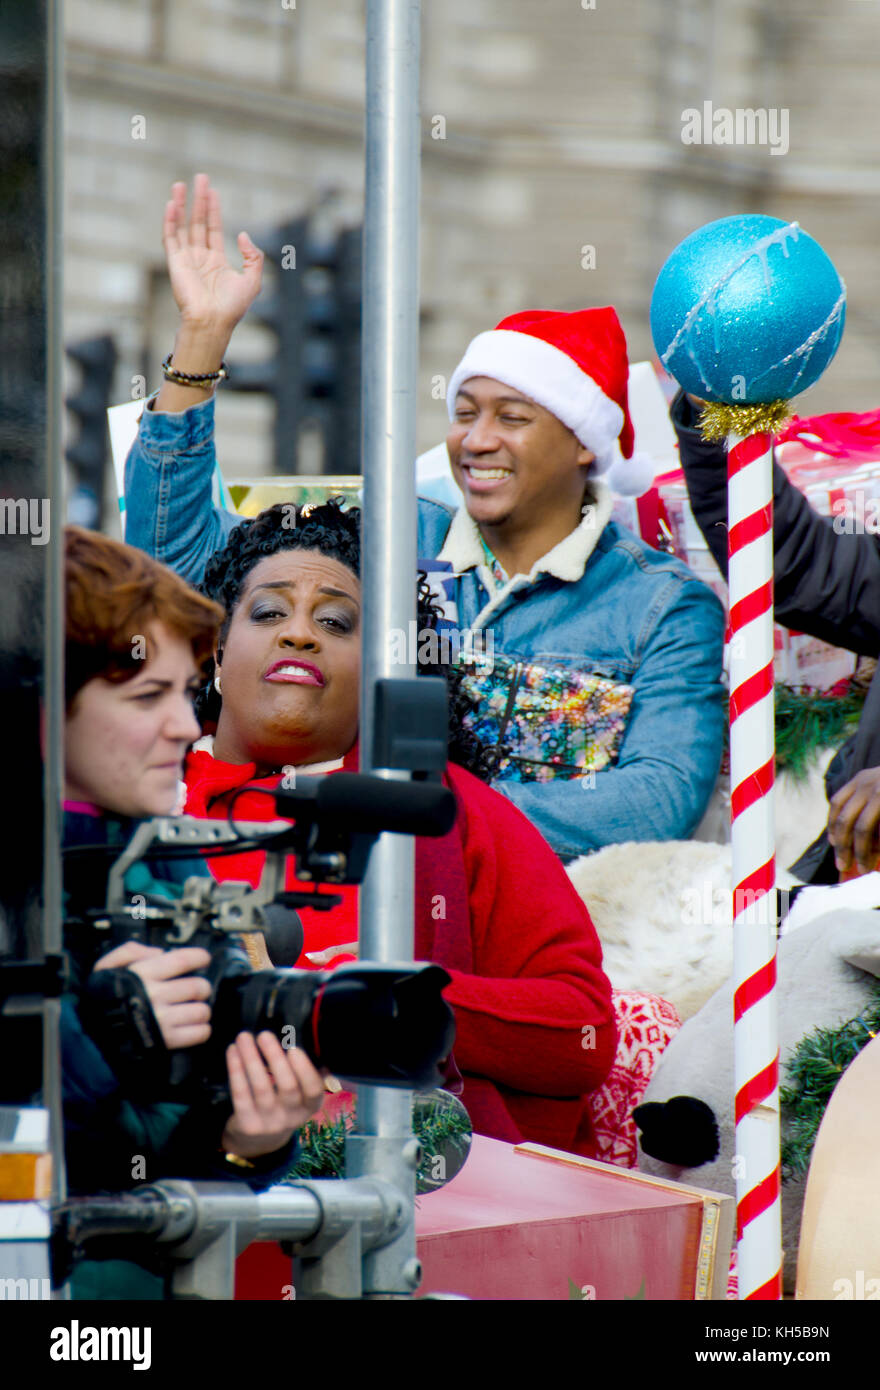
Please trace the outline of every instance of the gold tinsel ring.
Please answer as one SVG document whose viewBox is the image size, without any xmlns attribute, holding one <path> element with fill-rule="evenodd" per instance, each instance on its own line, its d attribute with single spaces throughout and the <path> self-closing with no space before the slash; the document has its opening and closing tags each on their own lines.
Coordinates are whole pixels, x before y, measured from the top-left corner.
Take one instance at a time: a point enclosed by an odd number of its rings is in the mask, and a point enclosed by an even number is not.
<svg viewBox="0 0 880 1390">
<path fill-rule="evenodd" d="M 732 433 L 744 438 L 757 433 L 779 433 L 788 422 L 792 415 L 790 401 L 778 400 L 772 402 L 749 404 L 732 404 L 720 402 L 705 402 L 699 424 L 700 433 L 705 441 L 725 440 Z"/>
</svg>

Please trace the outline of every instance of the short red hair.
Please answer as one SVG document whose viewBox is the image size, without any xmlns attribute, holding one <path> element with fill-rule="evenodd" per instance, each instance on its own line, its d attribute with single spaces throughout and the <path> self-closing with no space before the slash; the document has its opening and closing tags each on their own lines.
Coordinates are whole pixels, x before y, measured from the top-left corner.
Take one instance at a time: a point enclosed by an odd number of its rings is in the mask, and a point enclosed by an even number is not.
<svg viewBox="0 0 880 1390">
<path fill-rule="evenodd" d="M 221 606 L 197 592 L 169 568 L 139 550 L 78 526 L 65 526 L 65 582 L 66 600 L 65 701 L 68 712 L 81 688 L 96 676 L 115 683 L 130 679 L 144 669 L 143 653 L 136 650 L 136 639 L 143 639 L 150 657 L 149 625 L 157 621 L 191 644 L 194 658 L 200 669 L 211 656 L 219 629 L 225 615 Z"/>
</svg>

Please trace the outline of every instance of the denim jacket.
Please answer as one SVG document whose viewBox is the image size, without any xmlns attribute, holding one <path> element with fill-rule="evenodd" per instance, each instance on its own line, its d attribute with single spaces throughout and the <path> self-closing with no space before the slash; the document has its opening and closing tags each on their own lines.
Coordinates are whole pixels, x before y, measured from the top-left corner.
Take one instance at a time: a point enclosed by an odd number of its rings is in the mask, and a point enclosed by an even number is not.
<svg viewBox="0 0 880 1390">
<path fill-rule="evenodd" d="M 601 484 L 592 521 L 595 531 L 586 562 L 551 561 L 573 538 L 556 548 L 526 576 L 519 576 L 493 596 L 491 576 L 481 564 L 453 562 L 455 605 L 459 627 L 491 627 L 495 652 L 522 662 L 601 676 L 633 687 L 632 701 L 616 761 L 589 777 L 564 776 L 548 781 L 498 780 L 492 784 L 525 813 L 564 860 L 616 842 L 687 838 L 702 818 L 718 773 L 725 715 L 721 668 L 724 614 L 717 597 L 677 559 L 654 550 L 608 517 L 607 489 Z M 213 505 L 211 489 L 215 459 L 213 400 L 178 414 L 158 414 L 146 409 L 125 469 L 127 539 L 197 583 L 208 559 L 242 519 Z M 471 523 L 466 513 L 423 498 L 419 503 L 419 556 L 449 558 L 447 543 L 455 516 L 459 533 Z"/>
</svg>

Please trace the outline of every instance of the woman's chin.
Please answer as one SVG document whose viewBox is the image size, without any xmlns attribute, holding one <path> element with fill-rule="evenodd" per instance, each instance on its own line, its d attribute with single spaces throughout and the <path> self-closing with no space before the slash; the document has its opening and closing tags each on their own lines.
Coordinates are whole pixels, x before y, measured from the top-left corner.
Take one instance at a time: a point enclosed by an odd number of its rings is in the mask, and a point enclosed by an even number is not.
<svg viewBox="0 0 880 1390">
<path fill-rule="evenodd" d="M 136 819 L 170 816 L 181 810 L 181 782 L 178 773 L 152 778 L 153 785 L 146 784 L 138 789 L 137 796 L 132 798 L 131 807 L 126 813 Z"/>
<path fill-rule="evenodd" d="M 252 749 L 248 760 L 253 762 L 268 775 L 268 771 L 282 773 L 293 767 L 306 766 L 313 763 L 331 762 L 342 758 L 347 750 L 334 742 L 330 745 L 323 739 L 305 739 L 301 737 L 279 745 L 263 745 L 258 749 Z"/>
<path fill-rule="evenodd" d="M 265 767 L 280 767 L 315 761 L 327 761 L 343 756 L 350 745 L 343 734 L 337 736 L 322 725 L 306 718 L 273 721 L 256 736 L 244 741 L 248 760 Z M 215 741 L 215 753 L 219 758 L 218 741 Z"/>
</svg>

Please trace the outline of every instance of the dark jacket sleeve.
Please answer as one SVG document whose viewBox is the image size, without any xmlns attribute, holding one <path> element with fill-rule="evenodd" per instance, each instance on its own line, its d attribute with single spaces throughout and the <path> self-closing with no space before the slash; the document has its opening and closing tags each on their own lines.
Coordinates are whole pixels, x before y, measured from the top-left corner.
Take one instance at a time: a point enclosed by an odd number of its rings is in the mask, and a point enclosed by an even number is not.
<svg viewBox="0 0 880 1390">
<path fill-rule="evenodd" d="M 246 1181 L 252 1189 L 259 1191 L 281 1181 L 292 1167 L 297 1148 L 296 1134 L 279 1150 L 250 1159 L 247 1167 L 230 1164 L 220 1150 L 220 1137 L 231 1112 L 230 1104 L 211 1105 L 208 1100 L 197 1100 L 183 1111 L 178 1122 L 171 1131 L 162 1152 L 157 1156 L 163 1170 L 162 1175 L 231 1181 L 238 1179 Z"/>
<path fill-rule="evenodd" d="M 777 463 L 773 463 L 775 573 L 775 618 L 783 625 L 860 654 L 876 656 L 880 653 L 880 546 L 872 534 L 849 534 L 815 511 Z M 722 573 L 727 574 L 727 518 L 726 445 L 703 441 L 696 426 L 695 412 L 684 393 L 680 391 L 672 405 L 671 418 L 679 439 L 682 463 L 693 515 Z"/>
<path fill-rule="evenodd" d="M 291 1168 L 296 1150 L 296 1136 L 279 1150 L 254 1159 L 247 1168 L 229 1164 L 220 1149 L 220 1138 L 232 1108 L 227 1097 L 205 1088 L 193 1099 L 182 1102 L 168 1097 L 151 1102 L 135 1102 L 127 1097 L 109 1062 L 81 1025 L 74 996 L 67 995 L 62 999 L 61 1036 L 65 1123 L 65 1154 L 70 1191 L 83 1193 L 104 1190 L 124 1190 L 139 1182 L 169 1177 L 224 1180 L 243 1179 L 257 1191 L 281 1180 Z"/>
</svg>

